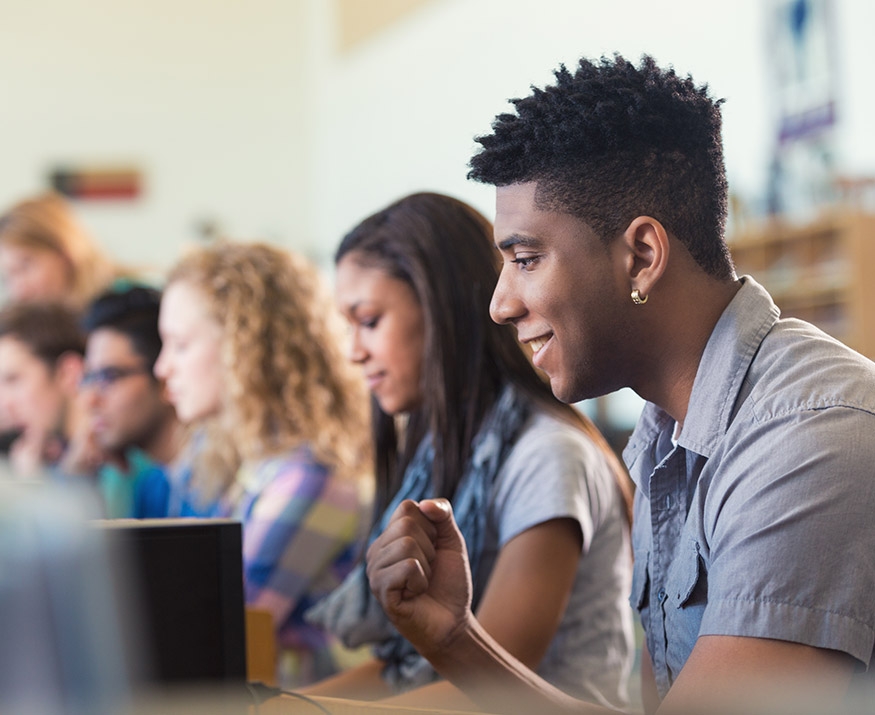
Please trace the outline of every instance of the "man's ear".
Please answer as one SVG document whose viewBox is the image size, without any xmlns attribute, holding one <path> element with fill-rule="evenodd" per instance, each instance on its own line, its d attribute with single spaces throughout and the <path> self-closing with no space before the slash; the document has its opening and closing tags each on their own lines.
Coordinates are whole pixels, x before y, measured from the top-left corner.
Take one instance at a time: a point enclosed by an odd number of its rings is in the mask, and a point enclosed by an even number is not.
<svg viewBox="0 0 875 715">
<path fill-rule="evenodd" d="M 626 269 L 628 273 L 630 291 L 637 290 L 639 295 L 646 300 L 667 269 L 670 247 L 668 235 L 662 224 L 657 220 L 648 216 L 639 216 L 632 221 L 623 234 L 622 239 L 626 248 Z"/>
<path fill-rule="evenodd" d="M 72 351 L 67 351 L 60 356 L 56 361 L 55 366 L 55 378 L 58 383 L 65 394 L 71 397 L 77 394 L 84 369 L 84 357 Z"/>
</svg>

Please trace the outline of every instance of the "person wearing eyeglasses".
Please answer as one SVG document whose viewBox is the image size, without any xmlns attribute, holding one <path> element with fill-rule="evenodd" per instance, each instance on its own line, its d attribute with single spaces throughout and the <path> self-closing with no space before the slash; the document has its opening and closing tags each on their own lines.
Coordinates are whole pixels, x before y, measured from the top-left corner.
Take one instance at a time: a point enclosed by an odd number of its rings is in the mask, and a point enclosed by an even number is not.
<svg viewBox="0 0 875 715">
<path fill-rule="evenodd" d="M 86 427 L 77 434 L 64 459 L 64 470 L 73 473 L 93 473 L 96 477 L 107 517 L 155 518 L 167 516 L 169 492 L 167 472 L 184 460 L 185 431 L 167 397 L 163 382 L 154 376 L 153 368 L 161 349 L 158 322 L 161 294 L 157 289 L 134 285 L 101 294 L 89 307 L 81 323 L 87 332 L 84 370 L 80 383 L 80 392 L 87 414 Z"/>
<path fill-rule="evenodd" d="M 82 374 L 85 340 L 75 313 L 68 307 L 53 303 L 39 304 L 22 304 L 9 305 L 0 312 L 0 411 L 6 418 L 11 436 L 8 448 L 9 465 L 16 476 L 23 478 L 36 478 L 44 475 L 60 461 L 68 442 L 82 420 L 81 404 L 76 400 L 79 382 Z"/>
</svg>

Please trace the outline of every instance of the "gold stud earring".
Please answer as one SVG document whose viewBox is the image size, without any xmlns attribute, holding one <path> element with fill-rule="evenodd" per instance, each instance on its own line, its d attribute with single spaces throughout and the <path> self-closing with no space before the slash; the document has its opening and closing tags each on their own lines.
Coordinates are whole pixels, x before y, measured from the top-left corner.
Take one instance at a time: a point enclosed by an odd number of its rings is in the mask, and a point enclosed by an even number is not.
<svg viewBox="0 0 875 715">
<path fill-rule="evenodd" d="M 648 301 L 648 296 L 641 296 L 639 290 L 636 288 L 632 290 L 631 295 L 632 302 L 636 305 L 643 305 Z"/>
</svg>

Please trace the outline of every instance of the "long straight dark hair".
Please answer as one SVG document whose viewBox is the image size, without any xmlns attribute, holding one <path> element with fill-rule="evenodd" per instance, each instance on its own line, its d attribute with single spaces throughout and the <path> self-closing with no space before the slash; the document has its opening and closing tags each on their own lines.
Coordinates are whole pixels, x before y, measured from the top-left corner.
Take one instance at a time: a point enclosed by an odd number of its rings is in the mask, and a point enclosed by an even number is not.
<svg viewBox="0 0 875 715">
<path fill-rule="evenodd" d="M 362 266 L 377 268 L 410 285 L 423 310 L 425 334 L 422 376 L 423 405 L 409 414 L 403 436 L 398 433 L 395 418 L 383 412 L 372 397 L 377 487 L 374 519 L 378 519 L 400 485 L 406 467 L 424 436 L 430 432 L 434 447 L 432 483 L 436 495 L 452 499 L 464 473 L 474 439 L 486 415 L 507 383 L 511 383 L 537 405 L 579 427 L 601 448 L 612 467 L 625 500 L 627 518 L 631 513 L 631 488 L 627 474 L 595 426 L 581 413 L 556 399 L 528 359 L 511 326 L 494 323 L 488 309 L 499 276 L 499 255 L 493 248 L 491 223 L 472 207 L 456 199 L 436 193 L 418 193 L 407 196 L 365 219 L 345 236 L 335 254 L 335 265 L 346 257 Z"/>
</svg>

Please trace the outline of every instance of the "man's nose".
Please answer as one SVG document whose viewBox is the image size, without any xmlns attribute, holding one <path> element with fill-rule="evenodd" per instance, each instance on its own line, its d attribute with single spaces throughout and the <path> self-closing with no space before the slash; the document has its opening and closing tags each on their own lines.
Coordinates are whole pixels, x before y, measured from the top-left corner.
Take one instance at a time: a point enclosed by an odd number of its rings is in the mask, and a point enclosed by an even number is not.
<svg viewBox="0 0 875 715">
<path fill-rule="evenodd" d="M 525 311 L 523 302 L 517 295 L 510 277 L 506 268 L 502 268 L 490 304 L 490 315 L 494 322 L 501 324 L 510 323 L 522 316 Z"/>
</svg>

